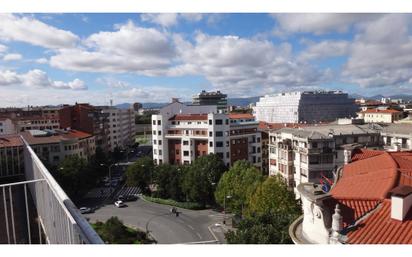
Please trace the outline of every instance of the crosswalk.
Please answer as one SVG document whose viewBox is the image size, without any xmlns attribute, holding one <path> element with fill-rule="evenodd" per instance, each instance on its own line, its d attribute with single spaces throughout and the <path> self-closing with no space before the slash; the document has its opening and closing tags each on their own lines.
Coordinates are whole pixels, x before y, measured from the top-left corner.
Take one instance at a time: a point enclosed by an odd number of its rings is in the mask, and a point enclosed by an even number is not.
<svg viewBox="0 0 412 257">
<path fill-rule="evenodd" d="M 141 189 L 138 187 L 129 187 L 125 186 L 117 192 L 114 198 L 116 199 L 121 195 L 125 196 L 128 195 L 132 195 L 139 194 L 141 193 Z"/>
</svg>

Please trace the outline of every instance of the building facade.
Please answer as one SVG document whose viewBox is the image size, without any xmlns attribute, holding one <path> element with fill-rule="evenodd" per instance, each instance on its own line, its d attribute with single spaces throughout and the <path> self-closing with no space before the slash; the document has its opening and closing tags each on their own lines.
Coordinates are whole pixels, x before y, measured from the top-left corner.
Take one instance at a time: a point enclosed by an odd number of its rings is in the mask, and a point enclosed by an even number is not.
<svg viewBox="0 0 412 257">
<path fill-rule="evenodd" d="M 178 102 L 175 102 L 161 109 L 159 115 L 152 115 L 153 151 L 153 158 L 157 164 L 167 163 L 176 164 L 189 164 L 198 157 L 212 153 L 217 154 L 228 167 L 238 160 L 248 160 L 257 167 L 261 168 L 261 139 L 260 132 L 257 130 L 258 124 L 251 115 L 232 115 L 218 112 L 217 107 L 212 105 L 202 106 L 188 106 Z"/>
<path fill-rule="evenodd" d="M 358 108 L 353 99 L 349 99 L 348 94 L 338 91 L 306 91 L 302 92 L 293 92 L 283 93 L 261 97 L 254 108 L 254 114 L 257 120 L 272 123 L 316 123 L 328 121 L 333 121 L 339 118 L 355 117 Z"/>
<path fill-rule="evenodd" d="M 269 175 L 281 174 L 288 186 L 293 188 L 298 198 L 297 186 L 301 183 L 311 182 L 318 183 L 321 179 L 325 177 L 329 179 L 333 179 L 333 172 L 343 165 L 348 162 L 348 154 L 352 148 L 367 146 L 370 147 L 379 147 L 381 143 L 380 136 L 380 128 L 375 128 L 369 125 L 356 125 L 352 124 L 344 125 L 334 124 L 336 125 L 326 125 L 310 126 L 296 129 L 294 128 L 283 128 L 269 133 Z"/>
<path fill-rule="evenodd" d="M 227 111 L 227 95 L 220 92 L 221 91 L 211 92 L 206 92 L 204 89 L 202 92 L 194 96 L 193 95 L 192 104 L 195 105 L 216 105 L 218 110 L 225 112 Z"/>
<path fill-rule="evenodd" d="M 394 122 L 402 119 L 404 114 L 400 111 L 391 109 L 367 109 L 369 110 L 362 111 L 358 113 L 358 118 L 365 119 L 363 120 L 367 123 L 394 123 Z"/>
</svg>

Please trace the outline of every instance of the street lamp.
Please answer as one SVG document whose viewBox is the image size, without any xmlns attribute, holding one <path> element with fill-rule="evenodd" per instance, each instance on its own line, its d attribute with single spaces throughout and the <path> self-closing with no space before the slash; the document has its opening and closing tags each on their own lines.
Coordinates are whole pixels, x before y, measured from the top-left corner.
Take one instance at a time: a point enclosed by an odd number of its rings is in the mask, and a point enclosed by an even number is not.
<svg viewBox="0 0 412 257">
<path fill-rule="evenodd" d="M 226 224 L 226 199 L 229 199 L 233 196 L 229 195 L 225 195 L 224 202 L 224 217 L 223 224 Z"/>
<path fill-rule="evenodd" d="M 118 166 L 118 163 L 115 163 L 108 166 L 105 164 L 102 163 L 99 165 L 103 167 L 104 166 L 108 167 L 109 173 L 109 179 L 110 183 L 109 187 L 111 193 L 112 191 L 112 185 L 111 174 L 111 170 L 112 166 Z"/>
</svg>

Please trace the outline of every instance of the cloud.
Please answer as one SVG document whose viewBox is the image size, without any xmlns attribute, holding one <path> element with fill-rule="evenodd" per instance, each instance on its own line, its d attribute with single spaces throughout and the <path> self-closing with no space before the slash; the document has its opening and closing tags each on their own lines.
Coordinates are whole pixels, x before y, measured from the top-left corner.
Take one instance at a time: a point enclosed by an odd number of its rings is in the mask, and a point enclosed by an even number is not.
<svg viewBox="0 0 412 257">
<path fill-rule="evenodd" d="M 350 42 L 341 40 L 326 40 L 318 43 L 314 43 L 312 42 L 308 43 L 308 47 L 302 51 L 299 55 L 299 60 L 306 61 L 316 59 L 322 59 L 330 57 L 343 56 L 348 54 L 350 47 Z"/>
<path fill-rule="evenodd" d="M 3 53 L 7 51 L 8 47 L 4 45 L 0 44 L 0 53 Z"/>
<path fill-rule="evenodd" d="M 152 102 L 169 102 L 172 97 L 176 97 L 186 99 L 187 97 L 187 89 L 171 88 L 159 86 L 141 87 L 134 85 L 133 88 L 115 93 L 114 96 L 119 99 L 126 101 Z"/>
<path fill-rule="evenodd" d="M 318 35 L 333 32 L 343 33 L 348 32 L 349 28 L 353 25 L 359 22 L 367 21 L 377 19 L 381 14 L 343 14 L 325 13 L 311 14 L 271 14 L 271 16 L 277 20 L 278 26 L 275 30 L 275 34 L 281 35 L 285 33 L 312 33 Z"/>
<path fill-rule="evenodd" d="M 362 24 L 351 45 L 348 60 L 343 69 L 342 74 L 343 78 L 348 82 L 355 83 L 367 88 L 391 86 L 399 87 L 403 84 L 411 84 L 412 74 L 412 40 L 409 34 L 409 29 L 412 19 L 411 15 L 397 14 L 389 14 L 381 17 L 375 21 Z"/>
<path fill-rule="evenodd" d="M 52 49 L 63 48 L 69 48 L 75 45 L 79 38 L 69 31 L 62 30 L 46 24 L 33 18 L 25 16 L 19 16 L 11 14 L 0 14 L 0 39 L 7 40 L 11 40 L 25 42 L 34 45 Z"/>
<path fill-rule="evenodd" d="M 35 60 L 35 62 L 40 64 L 44 64 L 48 63 L 48 60 L 45 58 L 39 58 Z"/>
<path fill-rule="evenodd" d="M 4 61 L 15 61 L 20 60 L 22 59 L 22 55 L 17 53 L 12 53 L 4 55 L 3 60 Z"/>
<path fill-rule="evenodd" d="M 292 50 L 290 44 L 274 45 L 271 41 L 242 38 L 235 36 L 211 36 L 200 33 L 195 37 L 195 43 L 193 44 L 178 38 L 176 40 L 183 64 L 169 70 L 171 75 L 194 74 L 200 74 L 205 76 L 212 84 L 215 88 L 243 96 L 250 95 L 252 90 L 258 93 L 266 92 L 272 90 L 272 88 L 310 86 L 326 79 L 327 72 L 319 71 L 311 67 L 309 64 L 300 62 L 292 57 Z M 236 92 L 232 91 L 236 88 Z"/>
<path fill-rule="evenodd" d="M 143 21 L 152 23 L 157 24 L 163 27 L 172 27 L 177 25 L 179 21 L 180 20 L 184 20 L 192 22 L 198 22 L 203 19 L 203 15 L 199 13 L 185 13 L 181 14 L 173 13 L 162 13 L 158 14 L 141 14 L 141 20 Z"/>
<path fill-rule="evenodd" d="M 67 89 L 78 90 L 83 90 L 88 89 L 84 82 L 78 79 L 74 79 L 72 82 L 55 81 L 49 78 L 47 74 L 43 70 L 34 69 L 27 72 L 28 73 L 19 74 L 13 71 L 7 70 L 0 70 L 0 86 L 4 86 L 23 85 L 28 87 L 41 88 Z"/>
<path fill-rule="evenodd" d="M 126 88 L 130 87 L 130 84 L 127 82 L 118 80 L 113 78 L 107 77 L 103 78 L 98 78 L 97 81 L 98 83 L 103 84 L 109 87 L 110 88 Z"/>
<path fill-rule="evenodd" d="M 149 74 L 153 71 L 167 68 L 171 63 L 175 55 L 174 47 L 171 43 L 168 35 L 155 29 L 137 27 L 133 22 L 129 22 L 120 26 L 117 31 L 111 32 L 99 32 L 88 37 L 84 42 L 88 49 L 65 49 L 58 51 L 58 53 L 50 58 L 50 64 L 55 67 L 67 70 L 99 72 L 132 72 L 144 74 Z"/>
</svg>

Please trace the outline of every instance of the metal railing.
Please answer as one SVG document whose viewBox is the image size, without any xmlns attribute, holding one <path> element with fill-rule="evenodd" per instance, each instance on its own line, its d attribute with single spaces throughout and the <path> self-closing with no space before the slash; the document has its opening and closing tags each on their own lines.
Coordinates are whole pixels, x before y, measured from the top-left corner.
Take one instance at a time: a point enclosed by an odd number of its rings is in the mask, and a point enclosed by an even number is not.
<svg viewBox="0 0 412 257">
<path fill-rule="evenodd" d="M 24 143 L 23 147 L 24 159 L 24 169 L 25 181 L 0 185 L 0 194 L 2 194 L 4 211 L 6 225 L 7 243 L 32 243 L 32 234 L 33 222 L 29 215 L 36 214 L 35 220 L 38 226 L 38 238 L 37 243 L 61 244 L 103 244 L 102 240 L 79 211 L 37 156 L 32 149 L 23 138 L 21 138 Z M 20 218 L 25 217 L 26 221 L 23 229 L 19 228 L 21 230 L 27 229 L 27 234 L 20 240 L 16 238 L 16 226 L 15 218 Z M 17 187 L 23 186 L 23 191 L 18 192 Z M 14 194 L 20 194 L 19 199 L 13 198 Z M 19 217 L 15 214 L 19 212 Z M 30 208 L 28 203 L 33 206 Z"/>
</svg>

